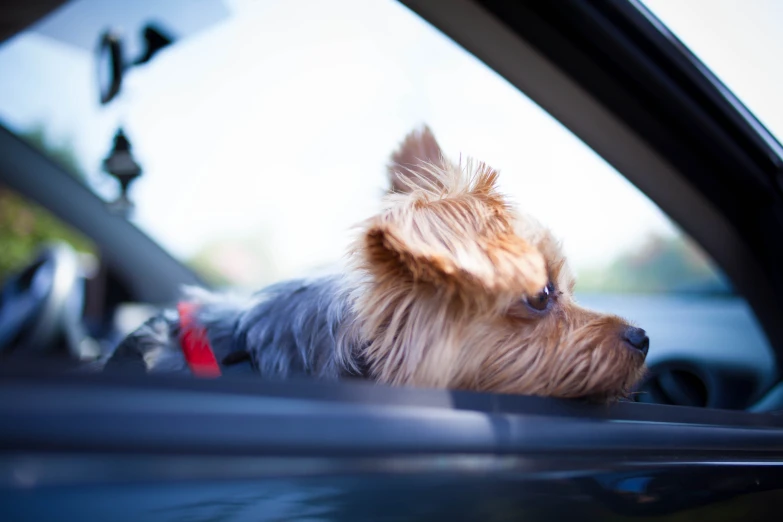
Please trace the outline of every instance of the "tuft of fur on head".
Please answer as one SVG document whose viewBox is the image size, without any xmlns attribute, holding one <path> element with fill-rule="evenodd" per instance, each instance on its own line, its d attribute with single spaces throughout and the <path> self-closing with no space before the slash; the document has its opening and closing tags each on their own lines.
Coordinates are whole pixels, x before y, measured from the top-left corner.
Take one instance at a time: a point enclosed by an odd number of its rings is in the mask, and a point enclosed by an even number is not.
<svg viewBox="0 0 783 522">
<path fill-rule="evenodd" d="M 644 372 L 644 356 L 623 341 L 624 330 L 629 326 L 623 319 L 582 309 L 573 301 L 573 280 L 560 246 L 546 227 L 517 211 L 496 187 L 498 172 L 484 163 L 471 161 L 455 165 L 445 158 L 431 131 L 426 127 L 409 135 L 392 157 L 389 168 L 391 190 L 385 200 L 384 211 L 364 223 L 352 250 L 353 281 L 350 286 L 352 319 L 341 335 L 337 356 L 341 363 L 349 367 L 359 358 L 374 379 L 384 383 L 563 397 L 616 397 L 625 394 Z M 529 303 L 549 288 L 553 288 L 546 310 L 533 309 Z"/>
<path fill-rule="evenodd" d="M 399 193 L 405 193 L 422 186 L 428 186 L 434 189 L 438 187 L 440 182 L 438 172 L 449 166 L 448 161 L 443 155 L 440 147 L 431 130 L 425 125 L 421 129 L 415 130 L 407 135 L 396 151 L 392 154 L 387 168 L 390 182 L 389 191 Z M 432 169 L 426 167 L 431 165 Z"/>
</svg>

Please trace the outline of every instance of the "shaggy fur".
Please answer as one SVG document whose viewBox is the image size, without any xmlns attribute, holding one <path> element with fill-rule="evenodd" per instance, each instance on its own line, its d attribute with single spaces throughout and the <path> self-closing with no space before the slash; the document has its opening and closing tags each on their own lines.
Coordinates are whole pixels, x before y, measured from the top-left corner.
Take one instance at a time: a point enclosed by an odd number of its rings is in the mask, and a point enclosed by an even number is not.
<svg viewBox="0 0 783 522">
<path fill-rule="evenodd" d="M 362 377 L 389 384 L 549 396 L 614 398 L 624 395 L 643 373 L 646 348 L 638 349 L 641 332 L 615 316 L 599 314 L 579 307 L 571 296 L 575 284 L 559 245 L 546 228 L 514 209 L 496 187 L 498 172 L 481 162 L 456 165 L 445 159 L 432 133 L 426 128 L 408 135 L 389 165 L 390 187 L 382 212 L 363 223 L 350 252 L 348 270 L 341 274 L 308 280 L 288 281 L 267 288 L 246 301 L 193 289 L 185 297 L 199 304 L 198 321 L 205 328 L 219 360 L 226 364 L 246 359 L 263 378 L 282 378 L 299 374 L 327 378 Z M 139 355 L 149 371 L 187 370 L 179 347 L 176 314 L 167 313 L 152 318 L 118 348 L 113 360 Z"/>
</svg>

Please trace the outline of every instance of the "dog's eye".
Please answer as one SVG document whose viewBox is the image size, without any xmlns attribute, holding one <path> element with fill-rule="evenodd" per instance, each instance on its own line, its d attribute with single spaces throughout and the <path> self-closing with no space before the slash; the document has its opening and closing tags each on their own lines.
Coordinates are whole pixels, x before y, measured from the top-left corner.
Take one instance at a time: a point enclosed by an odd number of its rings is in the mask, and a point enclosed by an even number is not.
<svg viewBox="0 0 783 522">
<path fill-rule="evenodd" d="M 528 305 L 535 310 L 541 311 L 546 310 L 549 304 L 550 299 L 554 292 L 554 286 L 550 281 L 543 290 L 536 295 L 528 298 L 527 301 Z"/>
</svg>

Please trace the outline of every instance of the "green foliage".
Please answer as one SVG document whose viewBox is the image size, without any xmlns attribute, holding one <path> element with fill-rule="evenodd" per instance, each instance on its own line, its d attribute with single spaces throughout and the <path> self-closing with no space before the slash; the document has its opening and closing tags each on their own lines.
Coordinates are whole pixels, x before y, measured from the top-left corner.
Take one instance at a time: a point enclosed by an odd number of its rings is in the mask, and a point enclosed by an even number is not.
<svg viewBox="0 0 783 522">
<path fill-rule="evenodd" d="M 597 269 L 587 270 L 579 274 L 577 290 L 583 292 L 628 293 L 679 293 L 726 294 L 731 292 L 728 282 L 714 267 L 706 255 L 691 241 L 683 237 L 663 237 L 652 234 L 641 247 L 622 255 L 606 266 Z"/>
<path fill-rule="evenodd" d="M 6 188 L 0 186 L 0 280 L 4 280 L 10 273 L 23 267 L 33 259 L 43 244 L 57 240 L 66 242 L 78 251 L 90 253 L 94 253 L 95 249 L 91 242 L 63 223 L 42 207 L 31 203 Z"/>
<path fill-rule="evenodd" d="M 44 208 L 30 202 L 6 187 L 0 185 L 0 281 L 4 280 L 10 273 L 23 267 L 32 260 L 42 245 L 48 242 L 59 240 L 68 243 L 78 251 L 90 253 L 96 253 L 94 245 L 80 234 L 63 223 Z M 53 145 L 47 141 L 42 127 L 38 126 L 21 136 L 63 166 L 67 171 L 80 178 L 84 177 L 71 147 L 67 144 Z"/>
</svg>

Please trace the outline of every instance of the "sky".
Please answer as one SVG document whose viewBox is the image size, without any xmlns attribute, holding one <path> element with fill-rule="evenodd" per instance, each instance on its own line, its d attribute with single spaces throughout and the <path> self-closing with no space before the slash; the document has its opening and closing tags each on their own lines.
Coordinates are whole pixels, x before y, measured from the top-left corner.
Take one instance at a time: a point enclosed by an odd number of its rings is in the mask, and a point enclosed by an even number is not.
<svg viewBox="0 0 783 522">
<path fill-rule="evenodd" d="M 303 274 L 341 259 L 355 224 L 376 212 L 384 186 L 384 167 L 388 156 L 407 132 L 426 122 L 452 158 L 473 156 L 500 170 L 501 188 L 522 208 L 553 229 L 577 270 L 603 264 L 644 240 L 651 233 L 674 235 L 680 232 L 657 207 L 558 122 L 480 62 L 394 0 L 231 0 L 221 4 L 227 14 L 219 22 L 181 39 L 147 65 L 129 72 L 120 98 L 105 108 L 98 105 L 95 53 L 85 43 L 67 43 L 49 31 L 29 31 L 0 46 L 0 121 L 15 131 L 42 124 L 53 141 L 72 144 L 94 190 L 108 199 L 116 193 L 115 183 L 99 170 L 118 124 L 125 128 L 144 173 L 130 193 L 137 206 L 132 221 L 182 260 L 215 243 L 242 283 Z M 687 0 L 647 0 L 647 4 L 722 78 L 774 133 L 783 134 L 783 107 L 774 91 L 782 80 L 776 57 L 783 56 L 783 42 L 776 28 L 783 19 L 781 4 L 771 1 Z M 180 12 L 172 16 L 160 10 L 178 5 L 150 0 L 109 4 L 102 0 L 80 0 L 65 8 L 96 12 L 110 5 L 119 10 L 104 16 L 127 21 L 154 12 L 174 33 L 186 34 L 203 22 Z M 82 34 L 97 30 L 73 10 L 71 32 Z M 47 22 L 52 26 L 69 12 L 60 11 Z M 133 45 L 138 25 L 124 33 Z M 266 262 L 260 263 L 256 250 L 263 249 Z M 205 5 L 220 0 L 197 0 Z"/>
</svg>

